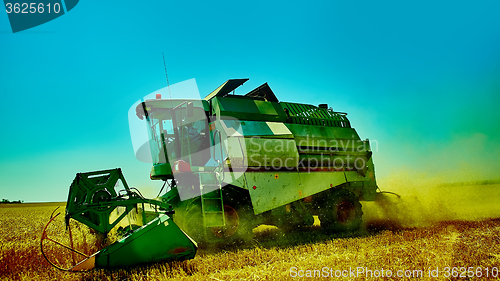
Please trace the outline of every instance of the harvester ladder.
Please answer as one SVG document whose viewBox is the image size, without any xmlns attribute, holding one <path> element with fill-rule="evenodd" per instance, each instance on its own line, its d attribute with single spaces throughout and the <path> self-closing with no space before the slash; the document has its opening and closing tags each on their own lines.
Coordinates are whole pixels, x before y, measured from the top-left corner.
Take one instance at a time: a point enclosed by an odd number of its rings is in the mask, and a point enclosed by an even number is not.
<svg viewBox="0 0 500 281">
<path fill-rule="evenodd" d="M 224 204 L 223 204 L 221 184 L 218 172 L 200 172 L 199 176 L 200 178 L 201 205 L 202 209 L 204 227 L 220 227 L 225 226 Z"/>
</svg>

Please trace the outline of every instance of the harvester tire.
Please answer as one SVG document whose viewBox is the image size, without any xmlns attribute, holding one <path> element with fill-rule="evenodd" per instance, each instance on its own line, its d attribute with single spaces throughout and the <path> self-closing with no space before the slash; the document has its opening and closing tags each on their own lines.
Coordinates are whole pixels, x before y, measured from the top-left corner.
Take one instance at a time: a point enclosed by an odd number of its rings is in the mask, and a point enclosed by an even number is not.
<svg viewBox="0 0 500 281">
<path fill-rule="evenodd" d="M 240 206 L 230 201 L 223 205 L 224 206 L 226 225 L 225 227 L 212 227 L 211 230 L 214 240 L 226 243 L 233 243 L 244 242 L 253 236 L 252 230 L 253 228 L 251 224 L 253 212 L 250 207 L 246 205 Z"/>
<path fill-rule="evenodd" d="M 173 217 L 174 222 L 190 237 L 197 242 L 203 241 L 204 237 L 204 230 L 202 220 L 201 205 L 198 201 L 193 199 L 188 202 L 183 203 L 178 206 Z"/>
<path fill-rule="evenodd" d="M 324 201 L 322 205 L 319 217 L 322 227 L 328 230 L 339 232 L 346 232 L 358 230 L 362 222 L 362 207 L 356 195 L 349 191 L 344 189 L 342 189 L 329 194 L 328 196 Z"/>
</svg>

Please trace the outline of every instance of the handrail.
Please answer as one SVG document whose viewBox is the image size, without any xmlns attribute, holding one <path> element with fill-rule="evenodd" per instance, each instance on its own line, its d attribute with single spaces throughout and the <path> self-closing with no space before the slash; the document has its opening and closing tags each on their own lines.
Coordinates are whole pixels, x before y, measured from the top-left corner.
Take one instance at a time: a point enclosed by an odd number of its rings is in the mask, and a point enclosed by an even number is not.
<svg viewBox="0 0 500 281">
<path fill-rule="evenodd" d="M 223 153 L 222 138 L 221 134 L 219 130 L 215 130 L 213 135 L 214 141 L 213 151 L 214 159 L 217 161 L 219 170 L 220 171 L 222 172 L 222 178 L 218 180 L 221 182 L 224 180 L 224 173 L 223 168 L 224 164 L 223 160 Z M 215 158 L 215 153 L 216 155 L 215 148 L 215 144 L 216 136 L 218 135 L 219 144 L 220 148 L 220 160 Z"/>
</svg>

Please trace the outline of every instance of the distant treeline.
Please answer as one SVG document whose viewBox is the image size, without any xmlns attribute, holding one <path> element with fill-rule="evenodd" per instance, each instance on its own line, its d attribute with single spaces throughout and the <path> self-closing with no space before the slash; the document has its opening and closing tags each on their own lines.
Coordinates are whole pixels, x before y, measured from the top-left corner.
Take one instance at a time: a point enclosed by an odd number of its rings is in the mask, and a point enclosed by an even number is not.
<svg viewBox="0 0 500 281">
<path fill-rule="evenodd" d="M 481 181 L 472 181 L 462 182 L 446 183 L 438 185 L 441 187 L 453 187 L 462 186 L 481 185 L 491 185 L 500 184 L 500 180 L 483 180 Z"/>
<path fill-rule="evenodd" d="M 15 201 L 11 201 L 7 199 L 2 199 L 2 202 L 1 200 L 0 204 L 8 204 L 19 203 L 23 203 L 24 201 L 19 200 Z"/>
</svg>

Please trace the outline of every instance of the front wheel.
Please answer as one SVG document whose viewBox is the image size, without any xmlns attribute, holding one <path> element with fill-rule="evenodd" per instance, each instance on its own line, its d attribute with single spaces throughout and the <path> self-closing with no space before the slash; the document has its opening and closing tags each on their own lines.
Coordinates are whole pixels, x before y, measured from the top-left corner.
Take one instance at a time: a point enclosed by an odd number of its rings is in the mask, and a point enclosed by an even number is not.
<svg viewBox="0 0 500 281">
<path fill-rule="evenodd" d="M 226 225 L 223 227 L 212 227 L 208 230 L 212 235 L 212 240 L 216 240 L 213 242 L 220 242 L 224 241 L 225 243 L 242 242 L 249 241 L 253 236 L 252 230 L 254 226 L 253 223 L 253 211 L 250 205 L 243 205 L 241 206 L 230 201 L 224 204 L 225 221 Z"/>
<path fill-rule="evenodd" d="M 342 189 L 328 195 L 321 205 L 320 213 L 319 217 L 322 227 L 332 231 L 343 232 L 353 231 L 358 230 L 362 222 L 362 216 L 363 214 L 361 205 L 358 198 L 350 191 Z"/>
<path fill-rule="evenodd" d="M 224 209 L 225 221 L 226 225 L 223 227 L 211 227 L 211 230 L 216 237 L 225 239 L 233 237 L 240 229 L 240 218 L 236 209 L 228 205 L 224 205 Z"/>
</svg>

